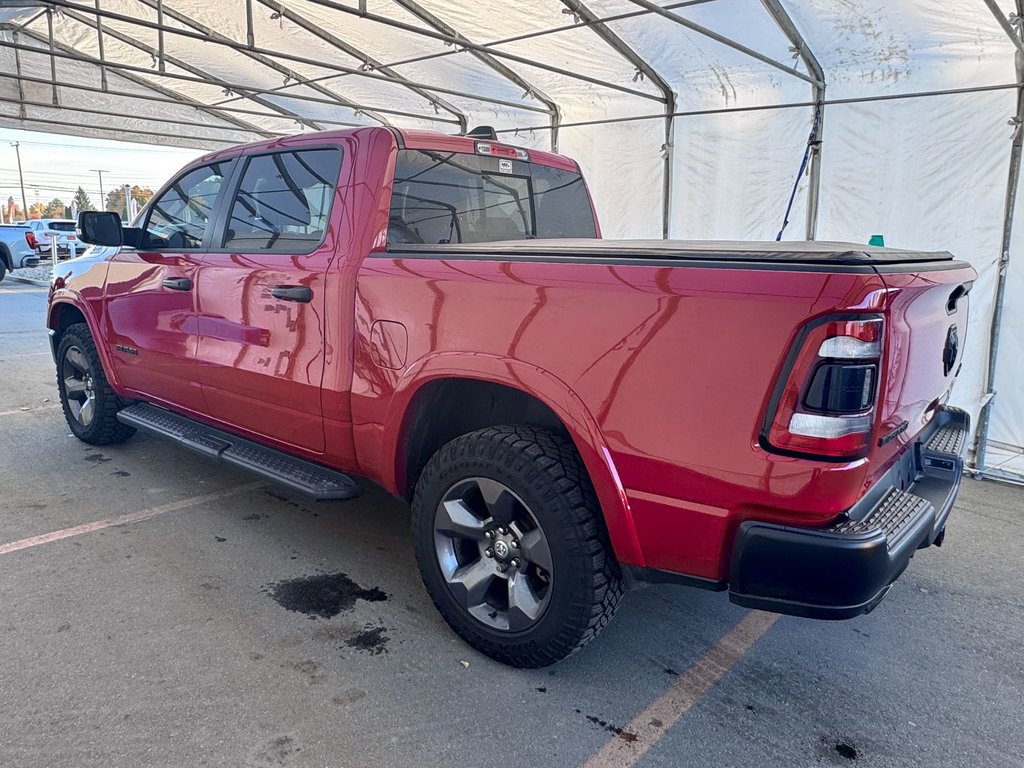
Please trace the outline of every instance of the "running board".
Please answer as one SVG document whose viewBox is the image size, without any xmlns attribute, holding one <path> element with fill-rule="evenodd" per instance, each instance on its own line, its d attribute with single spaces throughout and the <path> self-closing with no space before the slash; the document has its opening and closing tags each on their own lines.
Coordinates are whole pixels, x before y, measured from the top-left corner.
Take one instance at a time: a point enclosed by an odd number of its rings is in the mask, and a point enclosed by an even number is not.
<svg viewBox="0 0 1024 768">
<path fill-rule="evenodd" d="M 171 439 L 188 449 L 207 457 L 244 469 L 320 501 L 352 499 L 361 493 L 361 488 L 354 478 L 344 473 L 231 434 L 169 411 L 144 403 L 139 403 L 122 409 L 117 416 L 120 422 L 150 434 Z"/>
</svg>

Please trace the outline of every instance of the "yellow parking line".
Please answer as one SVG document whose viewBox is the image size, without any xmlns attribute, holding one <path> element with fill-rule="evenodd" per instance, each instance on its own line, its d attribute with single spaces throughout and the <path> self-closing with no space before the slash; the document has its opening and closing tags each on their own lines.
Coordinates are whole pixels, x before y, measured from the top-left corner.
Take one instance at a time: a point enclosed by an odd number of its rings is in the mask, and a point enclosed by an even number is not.
<svg viewBox="0 0 1024 768">
<path fill-rule="evenodd" d="M 583 768 L 631 768 L 737 663 L 757 640 L 772 626 L 779 616 L 758 611 L 751 611 L 716 643 L 709 651 L 688 670 L 664 693 L 623 728 L 623 732 L 631 734 L 629 740 L 616 736 L 583 764 Z"/>
</svg>

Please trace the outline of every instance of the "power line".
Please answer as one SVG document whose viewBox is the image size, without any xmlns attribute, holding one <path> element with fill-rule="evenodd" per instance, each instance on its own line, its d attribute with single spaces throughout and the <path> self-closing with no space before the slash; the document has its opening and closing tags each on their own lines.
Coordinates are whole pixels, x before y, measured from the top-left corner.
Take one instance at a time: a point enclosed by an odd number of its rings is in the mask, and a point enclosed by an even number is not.
<svg viewBox="0 0 1024 768">
<path fill-rule="evenodd" d="M 142 154 L 149 154 L 152 152 L 162 152 L 166 154 L 179 154 L 190 151 L 186 148 L 177 149 L 156 147 L 150 148 L 109 147 L 102 144 L 74 144 L 55 142 L 46 142 L 27 140 L 20 140 L 19 143 L 26 146 L 40 146 L 57 147 L 80 150 L 83 149 L 100 149 L 105 152 L 109 151 L 114 152 L 126 152 Z M 197 150 L 196 154 L 203 154 L 203 150 Z"/>
</svg>

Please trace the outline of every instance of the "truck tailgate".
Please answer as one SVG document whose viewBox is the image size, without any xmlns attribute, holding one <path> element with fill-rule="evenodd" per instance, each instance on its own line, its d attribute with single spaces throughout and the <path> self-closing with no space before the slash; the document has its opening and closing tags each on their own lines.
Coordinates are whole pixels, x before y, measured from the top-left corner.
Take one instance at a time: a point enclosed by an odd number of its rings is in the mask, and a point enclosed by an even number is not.
<svg viewBox="0 0 1024 768">
<path fill-rule="evenodd" d="M 977 273 L 964 262 L 948 261 L 934 264 L 931 268 L 915 268 L 908 271 L 878 269 L 887 290 L 886 366 L 882 385 L 878 433 L 873 457 L 879 470 L 931 422 L 940 407 L 948 401 L 954 381 L 960 370 L 967 333 L 969 291 Z"/>
</svg>

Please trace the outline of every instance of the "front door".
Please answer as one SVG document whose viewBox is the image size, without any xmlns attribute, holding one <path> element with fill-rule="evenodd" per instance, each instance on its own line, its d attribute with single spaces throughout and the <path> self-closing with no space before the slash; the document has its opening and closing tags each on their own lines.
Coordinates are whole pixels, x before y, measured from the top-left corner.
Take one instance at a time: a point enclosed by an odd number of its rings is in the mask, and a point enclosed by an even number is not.
<svg viewBox="0 0 1024 768">
<path fill-rule="evenodd" d="M 138 249 L 124 248 L 109 261 L 105 305 L 108 341 L 116 374 L 122 385 L 145 399 L 201 412 L 204 408 L 202 393 L 196 373 L 195 356 L 198 338 L 194 299 L 196 272 L 211 233 L 214 208 L 232 160 L 192 168 L 177 178 L 144 211 L 142 243 Z"/>
<path fill-rule="evenodd" d="M 342 153 L 340 148 L 275 151 L 246 158 L 216 242 L 204 258 L 198 274 L 198 375 L 210 415 L 230 425 L 312 452 L 324 451 L 325 436 L 321 398 L 325 351 L 326 278 L 337 248 L 328 226 L 331 202 L 336 193 Z"/>
</svg>

